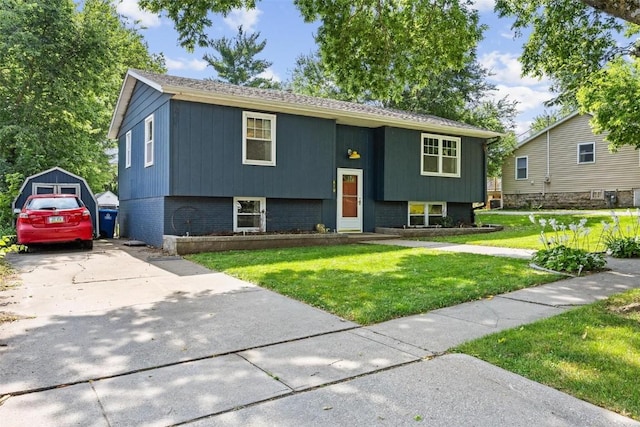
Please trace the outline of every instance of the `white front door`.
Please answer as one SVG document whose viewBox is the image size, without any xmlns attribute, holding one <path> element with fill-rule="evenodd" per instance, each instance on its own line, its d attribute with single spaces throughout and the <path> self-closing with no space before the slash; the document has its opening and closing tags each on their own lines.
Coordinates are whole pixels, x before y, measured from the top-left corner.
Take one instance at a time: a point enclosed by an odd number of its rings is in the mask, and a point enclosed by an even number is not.
<svg viewBox="0 0 640 427">
<path fill-rule="evenodd" d="M 363 172 L 361 169 L 338 169 L 337 178 L 337 232 L 362 232 L 362 198 L 363 186 L 362 182 Z"/>
</svg>

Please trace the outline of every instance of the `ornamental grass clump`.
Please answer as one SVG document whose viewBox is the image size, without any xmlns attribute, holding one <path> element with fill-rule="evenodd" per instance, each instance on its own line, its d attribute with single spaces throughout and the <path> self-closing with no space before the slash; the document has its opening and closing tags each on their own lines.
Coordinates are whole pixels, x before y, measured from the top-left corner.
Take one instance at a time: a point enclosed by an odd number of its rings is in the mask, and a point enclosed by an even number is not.
<svg viewBox="0 0 640 427">
<path fill-rule="evenodd" d="M 584 272 L 603 270 L 606 262 L 602 253 L 588 252 L 591 229 L 585 226 L 587 220 L 583 218 L 577 223 L 564 224 L 558 222 L 555 218 L 538 220 L 531 214 L 529 218 L 532 223 L 540 225 L 542 229 L 540 235 L 540 242 L 544 245 L 544 249 L 535 252 L 532 259 L 535 264 L 550 270 L 580 275 Z"/>
<path fill-rule="evenodd" d="M 640 257 L 640 209 L 636 209 L 635 218 L 631 211 L 627 209 L 627 216 L 632 217 L 632 222 L 623 228 L 620 223 L 620 219 L 616 213 L 612 211 L 611 214 L 612 221 L 609 223 L 602 221 L 603 231 L 603 238 L 608 254 L 617 258 L 631 258 Z"/>
</svg>

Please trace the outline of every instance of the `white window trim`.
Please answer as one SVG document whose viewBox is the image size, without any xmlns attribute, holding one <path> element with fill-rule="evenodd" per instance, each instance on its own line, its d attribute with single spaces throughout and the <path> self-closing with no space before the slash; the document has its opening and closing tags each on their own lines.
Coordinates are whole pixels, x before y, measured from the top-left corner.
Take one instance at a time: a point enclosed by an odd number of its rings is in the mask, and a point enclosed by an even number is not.
<svg viewBox="0 0 640 427">
<path fill-rule="evenodd" d="M 527 180 L 528 178 L 528 169 L 529 171 L 528 162 L 528 156 L 519 156 L 515 158 L 515 179 L 518 180 Z M 526 176 L 522 178 L 519 178 L 518 175 L 518 159 L 522 159 L 523 157 L 526 161 Z"/>
<path fill-rule="evenodd" d="M 268 166 L 276 166 L 276 115 L 270 114 L 247 111 L 243 111 L 242 120 L 243 120 L 242 127 L 242 158 L 243 164 L 249 165 Z M 247 159 L 246 141 L 247 141 L 247 118 L 257 118 L 271 121 L 271 161 L 264 161 L 249 159 Z"/>
<path fill-rule="evenodd" d="M 233 228 L 234 232 L 266 232 L 266 198 L 262 197 L 233 197 Z M 240 200 L 245 201 L 260 201 L 261 209 L 261 227 L 238 227 L 238 214 L 236 205 Z"/>
<path fill-rule="evenodd" d="M 127 131 L 125 137 L 125 168 L 130 168 L 131 166 L 131 151 L 132 135 L 132 131 Z"/>
<path fill-rule="evenodd" d="M 411 204 L 424 204 L 425 227 L 431 225 L 429 222 L 429 205 L 442 205 L 443 210 L 442 215 L 443 218 L 447 216 L 447 202 L 435 201 L 428 202 L 420 201 L 408 201 L 407 204 L 407 225 L 410 226 L 411 220 L 410 208 Z"/>
<path fill-rule="evenodd" d="M 420 173 L 424 176 L 431 176 L 452 177 L 461 178 L 461 138 L 449 136 L 423 133 L 421 134 L 420 149 Z M 438 172 L 424 172 L 424 142 L 425 138 L 438 139 Z M 443 159 L 443 140 L 456 141 L 456 167 L 457 173 L 453 174 L 449 173 L 442 173 L 443 167 L 442 161 Z"/>
<path fill-rule="evenodd" d="M 588 142 L 584 143 L 578 143 L 577 146 L 577 164 L 592 164 L 596 162 L 596 146 L 595 142 Z M 593 151 L 593 161 L 585 161 L 581 162 L 580 159 L 580 148 L 581 146 L 585 146 L 590 144 L 593 148 L 592 153 Z"/>
<path fill-rule="evenodd" d="M 154 146 L 155 132 L 154 115 L 152 114 L 145 119 L 144 124 L 144 149 L 145 167 L 153 166 L 154 162 Z M 149 138 L 148 131 L 148 126 L 149 122 L 151 125 L 152 132 L 151 138 Z M 147 149 L 148 145 L 151 147 L 150 152 L 150 156 L 148 156 L 149 152 Z"/>
</svg>

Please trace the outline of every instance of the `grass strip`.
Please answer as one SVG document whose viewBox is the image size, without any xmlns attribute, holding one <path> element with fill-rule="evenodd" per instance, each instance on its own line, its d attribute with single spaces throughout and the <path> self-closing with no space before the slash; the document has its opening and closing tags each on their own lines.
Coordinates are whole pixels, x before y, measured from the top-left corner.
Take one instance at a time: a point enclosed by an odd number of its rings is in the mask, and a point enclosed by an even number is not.
<svg viewBox="0 0 640 427">
<path fill-rule="evenodd" d="M 528 325 L 494 334 L 459 346 L 451 351 L 469 354 L 505 369 L 621 414 L 640 421 L 640 388 L 637 380 L 640 376 L 640 290 L 633 290 L 622 294 L 613 296 L 606 300 L 566 312 L 560 315 Z"/>
<path fill-rule="evenodd" d="M 482 234 L 422 238 L 418 240 L 440 241 L 456 243 L 538 250 L 544 248 L 539 236 L 543 228 L 539 225 L 531 223 L 528 214 L 514 215 L 482 213 L 476 215 L 476 224 L 496 224 L 505 226 L 504 231 Z M 600 237 L 603 231 L 602 221 L 611 223 L 611 215 L 569 215 L 560 213 L 540 215 L 534 214 L 536 220 L 556 218 L 558 222 L 567 225 L 573 223 L 577 224 L 584 217 L 587 221 L 585 226 L 592 230 L 586 241 L 586 250 L 593 251 L 604 251 L 604 241 Z M 625 230 L 637 221 L 636 217 L 619 216 L 621 229 Z M 547 235 L 552 235 L 551 226 L 546 226 Z"/>
<path fill-rule="evenodd" d="M 222 271 L 335 314 L 343 318 L 366 325 L 432 310 L 557 280 L 560 276 L 530 269 L 526 260 L 457 253 L 446 253 L 420 248 L 405 248 L 383 245 L 345 245 L 332 246 L 195 254 L 188 258 L 216 271 Z"/>
</svg>

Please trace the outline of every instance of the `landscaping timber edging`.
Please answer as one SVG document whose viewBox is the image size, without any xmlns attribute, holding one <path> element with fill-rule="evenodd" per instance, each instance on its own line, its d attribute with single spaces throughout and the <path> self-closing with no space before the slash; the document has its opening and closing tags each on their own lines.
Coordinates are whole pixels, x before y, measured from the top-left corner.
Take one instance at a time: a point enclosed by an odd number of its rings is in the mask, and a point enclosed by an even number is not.
<svg viewBox="0 0 640 427">
<path fill-rule="evenodd" d="M 504 226 L 494 225 L 478 227 L 462 227 L 452 228 L 436 227 L 414 228 L 397 228 L 377 227 L 374 232 L 388 235 L 396 235 L 402 237 L 429 237 L 448 236 L 489 233 L 503 230 Z"/>
<path fill-rule="evenodd" d="M 172 255 L 183 255 L 204 252 L 216 252 L 234 250 L 248 250 L 293 247 L 328 245 L 334 245 L 350 243 L 355 243 L 345 234 L 332 233 L 316 234 L 286 234 L 230 236 L 185 236 L 163 235 L 163 250 Z"/>
</svg>

